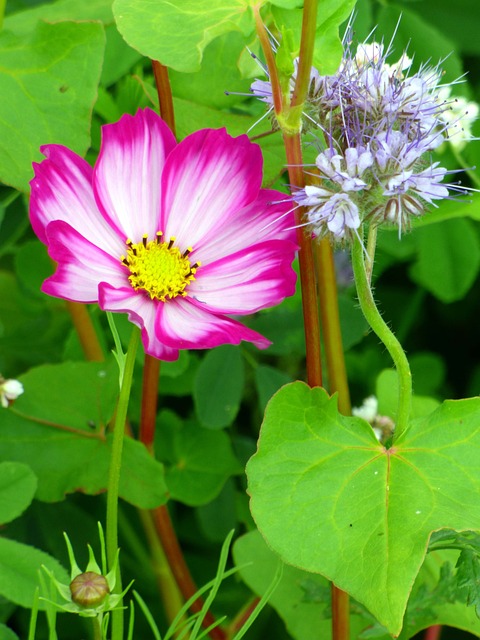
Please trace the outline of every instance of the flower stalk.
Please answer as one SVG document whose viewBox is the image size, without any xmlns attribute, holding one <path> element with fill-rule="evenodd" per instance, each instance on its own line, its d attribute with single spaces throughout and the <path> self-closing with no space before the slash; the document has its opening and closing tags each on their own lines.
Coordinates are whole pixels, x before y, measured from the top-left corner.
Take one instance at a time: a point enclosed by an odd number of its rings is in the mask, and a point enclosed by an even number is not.
<svg viewBox="0 0 480 640">
<path fill-rule="evenodd" d="M 109 571 L 114 566 L 117 555 L 118 545 L 118 506 L 119 486 L 125 426 L 129 399 L 131 389 L 136 352 L 140 339 L 140 331 L 134 327 L 130 340 L 127 353 L 115 418 L 108 484 L 106 524 L 106 550 Z M 112 640 L 123 640 L 123 609 L 112 612 Z M 118 565 L 115 593 L 122 593 L 120 569 Z"/>
<path fill-rule="evenodd" d="M 398 406 L 396 418 L 395 437 L 398 438 L 406 430 L 410 413 L 412 392 L 412 378 L 408 361 L 400 343 L 383 319 L 375 303 L 367 273 L 364 250 L 362 242 L 362 232 L 354 238 L 352 248 L 352 261 L 358 297 L 362 311 L 368 323 L 387 349 L 394 362 L 397 371 L 399 392 Z"/>
</svg>

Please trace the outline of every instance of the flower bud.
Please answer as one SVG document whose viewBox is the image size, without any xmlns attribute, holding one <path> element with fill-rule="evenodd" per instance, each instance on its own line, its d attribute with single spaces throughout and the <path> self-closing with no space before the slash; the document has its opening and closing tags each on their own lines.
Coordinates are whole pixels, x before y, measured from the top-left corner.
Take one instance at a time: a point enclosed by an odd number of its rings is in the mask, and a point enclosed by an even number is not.
<svg viewBox="0 0 480 640">
<path fill-rule="evenodd" d="M 73 602 L 85 607 L 96 607 L 104 601 L 110 590 L 106 579 L 103 575 L 90 571 L 78 575 L 70 584 L 70 589 Z"/>
<path fill-rule="evenodd" d="M 24 392 L 23 385 L 18 381 L 13 379 L 9 379 L 5 380 L 0 374 L 0 403 L 3 408 L 7 408 L 16 398 Z"/>
</svg>

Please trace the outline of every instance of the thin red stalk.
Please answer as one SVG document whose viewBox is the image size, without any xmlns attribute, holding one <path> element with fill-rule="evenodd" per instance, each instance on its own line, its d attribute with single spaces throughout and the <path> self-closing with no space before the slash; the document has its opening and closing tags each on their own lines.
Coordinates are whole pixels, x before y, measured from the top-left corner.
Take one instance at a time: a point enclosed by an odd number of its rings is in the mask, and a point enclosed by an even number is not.
<svg viewBox="0 0 480 640">
<path fill-rule="evenodd" d="M 332 583 L 331 587 L 332 609 L 332 640 L 348 640 L 350 636 L 349 594 L 339 589 Z"/>
<path fill-rule="evenodd" d="M 311 387 L 322 386 L 321 348 L 320 343 L 319 318 L 316 291 L 314 260 L 311 239 L 304 231 L 303 227 L 297 226 L 297 241 L 300 247 L 299 256 L 300 275 L 306 347 L 306 358 L 307 382 Z M 290 135 L 284 134 L 284 141 L 286 152 L 290 183 L 300 188 L 304 186 L 303 161 L 301 147 L 300 134 Z M 296 208 L 296 223 L 300 226 L 303 222 L 303 212 L 302 208 Z"/>
<path fill-rule="evenodd" d="M 192 578 L 182 552 L 166 506 L 157 507 L 153 512 L 153 516 L 154 524 L 178 586 L 185 599 L 192 597 L 198 590 Z M 216 627 L 210 630 L 209 635 L 212 640 L 226 640 L 227 636 L 220 627 Z M 193 613 L 199 612 L 202 608 L 203 604 L 203 600 L 199 598 L 189 607 Z M 208 611 L 203 622 L 204 629 L 215 622 L 214 616 Z"/>
<path fill-rule="evenodd" d="M 67 301 L 66 304 L 78 336 L 86 359 L 90 361 L 103 362 L 105 358 L 104 354 L 90 316 L 85 305 L 77 302 Z"/>
<path fill-rule="evenodd" d="M 258 7 L 254 7 L 254 13 L 256 24 L 256 29 L 265 58 L 268 70 L 270 83 L 272 90 L 272 96 L 275 113 L 278 115 L 282 112 L 283 106 L 282 93 L 279 80 L 273 51 L 269 40 L 268 35 L 261 17 Z"/>
<path fill-rule="evenodd" d="M 173 100 L 168 73 L 168 69 L 158 61 L 152 59 L 152 65 L 158 94 L 160 115 L 169 127 L 174 135 L 176 136 L 174 112 Z"/>
<path fill-rule="evenodd" d="M 427 629 L 426 630 L 424 636 L 424 640 L 440 640 L 441 635 L 442 631 L 442 625 L 433 625 Z"/>
<path fill-rule="evenodd" d="M 158 393 L 158 387 L 160 371 L 160 360 L 146 354 L 144 362 L 143 381 L 141 411 L 139 438 L 145 445 L 152 455 L 154 451 L 154 443 Z"/>
<path fill-rule="evenodd" d="M 244 625 L 250 617 L 260 601 L 260 597 L 254 597 L 243 607 L 235 617 L 232 622 L 229 626 L 228 631 L 228 637 L 233 638 L 237 632 L 241 630 Z"/>
</svg>

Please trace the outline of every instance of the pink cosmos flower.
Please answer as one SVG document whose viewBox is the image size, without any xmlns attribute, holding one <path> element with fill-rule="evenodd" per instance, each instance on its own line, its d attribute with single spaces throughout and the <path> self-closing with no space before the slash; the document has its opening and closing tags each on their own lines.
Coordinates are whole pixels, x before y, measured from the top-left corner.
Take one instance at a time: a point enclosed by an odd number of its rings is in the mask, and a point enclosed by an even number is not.
<svg viewBox="0 0 480 640">
<path fill-rule="evenodd" d="M 47 158 L 34 166 L 35 176 L 31 183 L 30 217 L 34 231 L 47 246 L 50 256 L 57 264 L 56 272 L 43 283 L 42 290 L 53 296 L 85 303 L 98 303 L 102 310 L 128 313 L 129 319 L 141 329 L 145 352 L 164 360 L 176 360 L 179 349 L 214 347 L 225 343 L 236 344 L 245 339 L 263 349 L 270 344 L 267 339 L 228 316 L 249 314 L 279 303 L 294 292 L 296 276 L 291 266 L 296 248 L 291 220 L 287 214 L 290 206 L 282 193 L 261 189 L 262 159 L 260 149 L 245 136 L 232 138 L 223 130 L 199 130 L 177 144 L 167 125 L 152 110 L 144 109 L 134 116 L 124 115 L 117 123 L 103 126 L 101 151 L 94 168 L 67 148 L 59 145 L 46 145 L 40 149 Z"/>
</svg>

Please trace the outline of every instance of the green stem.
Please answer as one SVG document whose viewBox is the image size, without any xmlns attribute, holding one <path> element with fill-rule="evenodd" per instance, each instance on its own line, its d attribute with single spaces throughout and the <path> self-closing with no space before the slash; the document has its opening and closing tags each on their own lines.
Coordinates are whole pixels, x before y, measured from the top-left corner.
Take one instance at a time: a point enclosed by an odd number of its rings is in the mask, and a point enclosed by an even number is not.
<svg viewBox="0 0 480 640">
<path fill-rule="evenodd" d="M 92 617 L 93 636 L 93 640 L 102 640 L 101 624 L 99 619 L 98 617 L 94 617 L 93 619 Z"/>
<path fill-rule="evenodd" d="M 318 4 L 318 0 L 305 0 L 304 5 L 302 23 L 302 30 L 298 70 L 294 89 L 291 102 L 291 108 L 304 104 L 310 84 L 310 77 L 313 60 Z"/>
<path fill-rule="evenodd" d="M 6 0 L 0 0 L 0 28 L 1 30 L 3 26 L 3 22 L 6 6 Z"/>
<path fill-rule="evenodd" d="M 371 285 L 371 281 L 374 263 L 378 228 L 376 225 L 370 225 L 368 233 L 366 253 L 367 253 L 368 259 L 366 263 L 366 271 L 368 283 Z"/>
<path fill-rule="evenodd" d="M 125 425 L 130 394 L 136 353 L 140 338 L 140 330 L 135 327 L 132 332 L 126 358 L 124 371 L 115 418 L 108 482 L 106 523 L 106 541 L 108 569 L 110 570 L 114 564 L 118 547 L 118 504 L 119 486 Z M 112 640 L 123 640 L 123 609 L 112 611 Z M 115 593 L 122 593 L 120 569 L 118 566 Z"/>
<path fill-rule="evenodd" d="M 362 233 L 360 229 L 360 237 L 354 237 L 352 252 L 352 261 L 358 297 L 362 311 L 368 323 L 387 349 L 394 362 L 397 372 L 398 378 L 399 394 L 397 414 L 396 418 L 395 437 L 398 438 L 407 428 L 411 406 L 412 388 L 412 379 L 408 361 L 400 343 L 383 319 L 375 303 L 368 278 L 365 264 L 364 249 L 362 243 Z"/>
<path fill-rule="evenodd" d="M 350 396 L 345 361 L 341 332 L 337 289 L 333 253 L 329 240 L 325 238 L 315 243 L 317 283 L 320 303 L 320 313 L 328 376 L 328 389 L 331 394 L 337 393 L 339 411 L 344 415 L 351 415 Z"/>
</svg>

